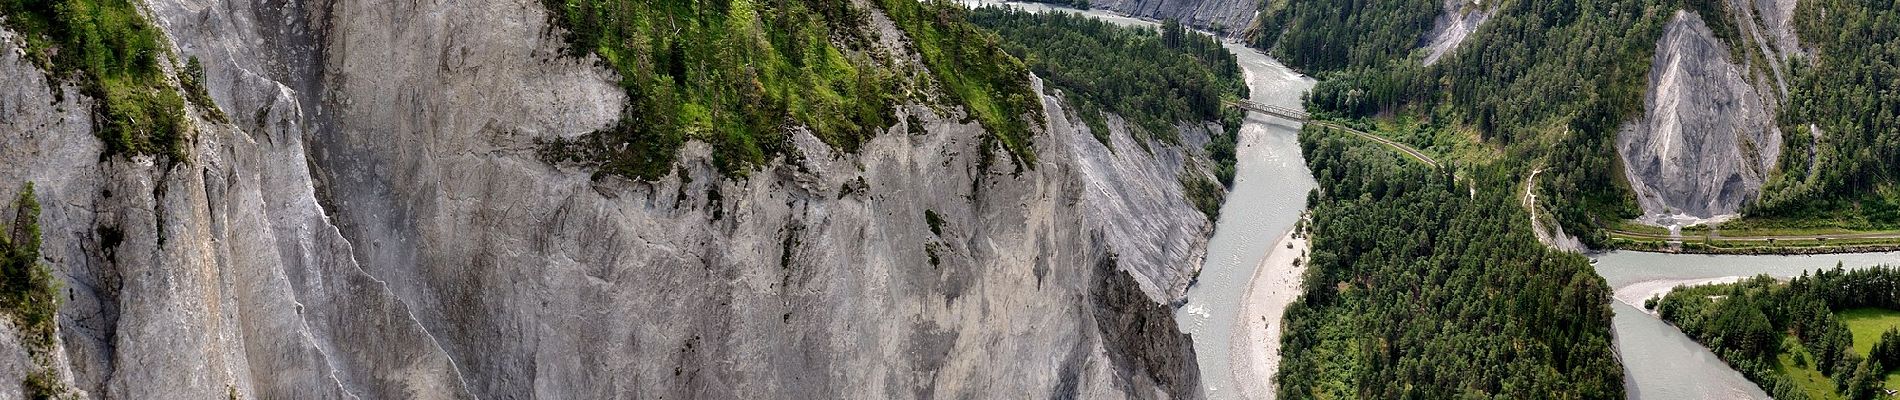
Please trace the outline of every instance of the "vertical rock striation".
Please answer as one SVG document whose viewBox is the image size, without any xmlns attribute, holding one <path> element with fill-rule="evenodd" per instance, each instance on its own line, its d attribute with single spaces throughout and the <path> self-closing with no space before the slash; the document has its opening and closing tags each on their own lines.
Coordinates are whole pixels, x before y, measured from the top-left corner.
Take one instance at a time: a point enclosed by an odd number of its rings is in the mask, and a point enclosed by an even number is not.
<svg viewBox="0 0 1900 400">
<path fill-rule="evenodd" d="M 103 157 L 84 98 L 23 60 L 18 42 L 0 35 L 0 198 L 34 181 L 42 203 L 46 258 L 69 288 L 60 316 L 59 376 L 82 395 L 121 398 L 749 398 L 1196 397 L 1200 391 L 1191 352 L 1164 304 L 1180 299 L 1199 265 L 1211 225 L 1181 196 L 1178 173 L 1199 173 L 1205 134 L 1189 129 L 1187 146 L 1142 152 L 1118 123 L 1112 152 L 1071 116 L 1052 89 L 1043 100 L 1049 121 L 1036 141 L 1041 165 L 1016 173 L 1007 163 L 984 169 L 983 131 L 958 109 L 914 104 L 895 110 L 901 121 L 851 154 L 839 154 L 806 132 L 793 135 L 801 160 L 781 160 L 739 181 L 720 177 L 704 144 L 689 144 L 675 173 L 652 183 L 593 178 L 591 171 L 548 165 L 534 155 L 533 138 L 576 135 L 613 124 L 626 101 L 613 76 L 589 60 L 568 58 L 537 0 L 396 4 L 363 0 L 269 1 L 148 0 L 145 7 L 179 56 L 202 59 L 211 96 L 231 121 L 214 122 L 206 109 L 190 110 L 195 132 L 188 160 Z M 13 348 L 0 340 L 0 379 L 18 379 Z M 927 211 L 944 221 L 937 234 L 926 223 Z"/>
<path fill-rule="evenodd" d="M 1775 99 L 1772 88 L 1750 84 L 1750 69 L 1731 60 L 1729 47 L 1718 41 L 1698 15 L 1679 11 L 1667 26 L 1658 44 L 1650 75 L 1645 117 L 1619 132 L 1617 148 L 1645 215 L 1642 220 L 1662 226 L 1734 215 L 1757 196 L 1764 179 L 1776 161 L 1781 148 L 1781 134 L 1773 122 Z"/>
</svg>

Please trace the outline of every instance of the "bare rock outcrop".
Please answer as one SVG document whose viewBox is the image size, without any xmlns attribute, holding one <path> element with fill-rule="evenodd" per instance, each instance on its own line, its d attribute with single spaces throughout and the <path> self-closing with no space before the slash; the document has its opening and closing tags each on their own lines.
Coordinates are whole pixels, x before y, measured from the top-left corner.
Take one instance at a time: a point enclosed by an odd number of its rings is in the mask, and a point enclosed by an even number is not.
<svg viewBox="0 0 1900 400">
<path fill-rule="evenodd" d="M 1730 60 L 1730 49 L 1716 38 L 1698 15 L 1679 11 L 1667 26 L 1658 44 L 1652 67 L 1644 117 L 1619 132 L 1617 147 L 1645 215 L 1643 221 L 1660 225 L 1687 223 L 1736 214 L 1745 203 L 1754 199 L 1781 150 L 1781 134 L 1772 121 L 1775 102 L 1773 91 L 1751 83 L 1749 69 Z"/>
<path fill-rule="evenodd" d="M 1178 20 L 1187 25 L 1227 35 L 1236 35 L 1251 27 L 1257 17 L 1259 2 L 1255 0 L 1089 0 L 1092 7 L 1111 10 L 1119 13 L 1146 18 Z"/>
<path fill-rule="evenodd" d="M 179 55 L 203 60 L 210 94 L 229 123 L 192 108 L 193 138 L 188 159 L 106 156 L 93 130 L 88 100 L 22 60 L 17 42 L 0 47 L 0 197 L 34 181 L 42 204 L 46 259 L 69 288 L 60 315 L 59 376 L 82 395 L 121 398 L 760 398 L 1197 397 L 1200 392 L 1189 343 L 1175 331 L 1165 304 L 1180 299 L 1200 263 L 1210 225 L 1180 194 L 1179 173 L 1198 173 L 1205 133 L 1188 129 L 1189 145 L 1140 151 L 1119 123 L 1110 132 L 1119 152 L 1100 144 L 1049 89 L 1043 100 L 1049 122 L 1035 141 L 1041 165 L 1017 173 L 1006 163 L 983 168 L 983 130 L 955 108 L 909 104 L 897 110 L 899 123 L 850 154 L 837 153 L 807 133 L 793 135 L 802 160 L 782 160 L 738 180 L 720 176 L 705 144 L 688 144 L 676 173 L 651 183 L 593 177 L 591 171 L 547 164 L 534 155 L 534 137 L 578 135 L 614 123 L 626 100 L 611 74 L 589 60 L 568 58 L 537 0 L 402 4 L 357 0 L 307 2 L 148 0 L 144 7 Z M 1136 323 L 1105 324 L 1102 307 L 1128 311 Z M 13 377 L 12 352 L 0 339 L 0 379 Z M 926 223 L 927 211 L 944 220 L 939 234 Z M 1114 253 L 1119 267 L 1100 269 Z"/>
<path fill-rule="evenodd" d="M 1433 30 L 1427 34 L 1425 45 L 1427 53 L 1424 64 L 1431 65 L 1457 48 L 1468 36 L 1476 31 L 1492 15 L 1492 10 L 1484 6 L 1481 0 L 1445 0 L 1442 5 L 1443 12 L 1434 20 Z"/>
</svg>

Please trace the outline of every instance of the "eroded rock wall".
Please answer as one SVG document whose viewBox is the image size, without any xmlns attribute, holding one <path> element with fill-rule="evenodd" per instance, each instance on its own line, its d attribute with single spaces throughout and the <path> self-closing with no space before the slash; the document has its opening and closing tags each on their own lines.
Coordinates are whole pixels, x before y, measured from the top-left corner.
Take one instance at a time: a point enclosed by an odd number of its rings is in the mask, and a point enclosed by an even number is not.
<svg viewBox="0 0 1900 400">
<path fill-rule="evenodd" d="M 1679 11 L 1667 26 L 1658 44 L 1650 73 L 1644 118 L 1625 127 L 1618 135 L 1617 147 L 1647 222 L 1660 225 L 1691 223 L 1736 214 L 1744 204 L 1758 196 L 1763 180 L 1777 160 L 1781 147 L 1781 134 L 1773 122 L 1776 97 L 1771 86 L 1757 86 L 1765 79 L 1746 66 L 1731 59 L 1731 48 L 1718 40 L 1697 14 Z"/>
<path fill-rule="evenodd" d="M 1134 16 L 1158 19 L 1174 19 L 1188 25 L 1227 35 L 1236 35 L 1251 27 L 1257 15 L 1259 2 L 1255 0 L 1090 0 L 1091 6 Z"/>
<path fill-rule="evenodd" d="M 1165 303 L 1180 299 L 1200 262 L 1210 224 L 1181 197 L 1177 174 L 1202 172 L 1198 146 L 1140 148 L 1118 124 L 1105 147 L 1045 89 L 1048 123 L 1037 140 L 1040 164 L 1018 173 L 1006 162 L 982 169 L 981 129 L 953 108 L 909 104 L 898 110 L 901 122 L 851 154 L 837 154 L 807 133 L 794 136 L 804 160 L 776 163 L 737 181 L 719 177 L 704 144 L 688 144 L 677 173 L 651 183 L 592 178 L 591 171 L 550 165 L 535 158 L 532 138 L 581 134 L 613 123 L 626 100 L 611 75 L 588 60 L 566 57 L 537 0 L 401 4 L 353 0 L 307 2 L 151 0 L 145 6 L 181 56 L 203 59 L 211 94 L 230 122 L 191 109 L 196 134 L 189 160 L 102 157 L 85 100 L 20 59 L 18 43 L 8 41 L 0 64 L 0 194 L 10 198 L 20 182 L 35 182 L 42 203 L 47 259 L 69 288 L 60 319 L 62 379 L 85 395 L 120 398 L 636 398 L 1195 397 L 1199 385 L 1187 340 L 1132 345 L 1125 338 L 1179 338 Z M 926 210 L 944 217 L 940 235 L 925 223 Z"/>
<path fill-rule="evenodd" d="M 1452 52 L 1468 37 L 1477 31 L 1492 13 L 1492 9 L 1483 5 L 1481 0 L 1444 0 L 1442 4 L 1442 12 L 1434 21 L 1434 26 L 1425 39 L 1425 48 L 1427 52 L 1424 64 L 1431 65 Z"/>
</svg>

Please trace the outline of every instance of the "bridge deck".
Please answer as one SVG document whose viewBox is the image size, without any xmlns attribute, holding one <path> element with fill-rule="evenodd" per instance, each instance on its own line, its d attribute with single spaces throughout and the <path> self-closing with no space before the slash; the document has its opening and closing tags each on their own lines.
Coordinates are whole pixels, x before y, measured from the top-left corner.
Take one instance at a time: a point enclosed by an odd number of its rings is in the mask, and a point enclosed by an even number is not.
<svg viewBox="0 0 1900 400">
<path fill-rule="evenodd" d="M 1298 122 L 1305 122 L 1311 118 L 1308 114 L 1300 110 L 1293 109 L 1271 105 L 1257 103 L 1247 100 L 1229 101 L 1230 105 L 1248 110 L 1262 113 L 1281 118 L 1292 120 Z"/>
</svg>

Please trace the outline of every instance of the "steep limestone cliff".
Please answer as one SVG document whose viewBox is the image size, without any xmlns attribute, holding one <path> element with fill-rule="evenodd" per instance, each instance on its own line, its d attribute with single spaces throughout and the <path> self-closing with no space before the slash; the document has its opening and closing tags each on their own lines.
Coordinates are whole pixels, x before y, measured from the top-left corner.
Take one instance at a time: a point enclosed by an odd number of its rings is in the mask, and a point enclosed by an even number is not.
<svg viewBox="0 0 1900 400">
<path fill-rule="evenodd" d="M 1226 35 L 1236 35 L 1251 27 L 1258 13 L 1259 2 L 1255 0 L 1089 0 L 1092 7 L 1106 9 L 1129 15 L 1158 19 L 1174 19 L 1188 25 Z"/>
<path fill-rule="evenodd" d="M 1494 12 L 1483 5 L 1482 1 L 1464 0 L 1445 0 L 1442 5 L 1443 12 L 1434 20 L 1433 30 L 1427 35 L 1425 46 L 1427 54 L 1423 62 L 1426 66 L 1433 64 L 1454 50 L 1469 36 L 1476 31 Z"/>
<path fill-rule="evenodd" d="M 1699 15 L 1679 11 L 1667 26 L 1657 48 L 1650 73 L 1644 118 L 1619 132 L 1617 147 L 1647 223 L 1666 225 L 1697 222 L 1736 214 L 1742 205 L 1758 196 L 1764 178 L 1779 158 L 1782 134 L 1772 121 L 1778 98 L 1769 78 L 1731 59 L 1730 47 L 1719 41 Z"/>
<path fill-rule="evenodd" d="M 311 2 L 150 0 L 143 5 L 178 55 L 203 59 L 210 95 L 231 121 L 217 123 L 206 108 L 189 110 L 195 131 L 188 159 L 103 157 L 85 98 L 21 59 L 20 45 L 8 35 L 0 51 L 0 199 L 33 181 L 43 206 L 44 256 L 68 288 L 59 321 L 61 341 L 51 365 L 77 395 L 118 398 L 635 398 L 1192 397 L 1201 392 L 1189 348 L 1163 304 L 1180 299 L 1198 266 L 1210 225 L 1181 195 L 1178 176 L 1204 161 L 1197 146 L 1137 151 L 1126 129 L 1112 129 L 1113 152 L 1065 109 L 1057 91 L 1043 90 L 1048 122 L 1036 140 L 1040 166 L 1017 173 L 1004 163 L 983 170 L 982 128 L 956 108 L 913 103 L 897 110 L 900 122 L 853 153 L 838 153 L 807 133 L 794 135 L 801 160 L 781 160 L 741 181 L 722 178 L 704 144 L 688 144 L 677 172 L 654 182 L 594 178 L 588 170 L 550 165 L 534 156 L 533 138 L 578 135 L 613 123 L 626 101 L 613 76 L 589 60 L 566 57 L 537 0 L 402 4 L 357 0 Z M 32 369 L 0 340 L 0 380 Z"/>
</svg>

